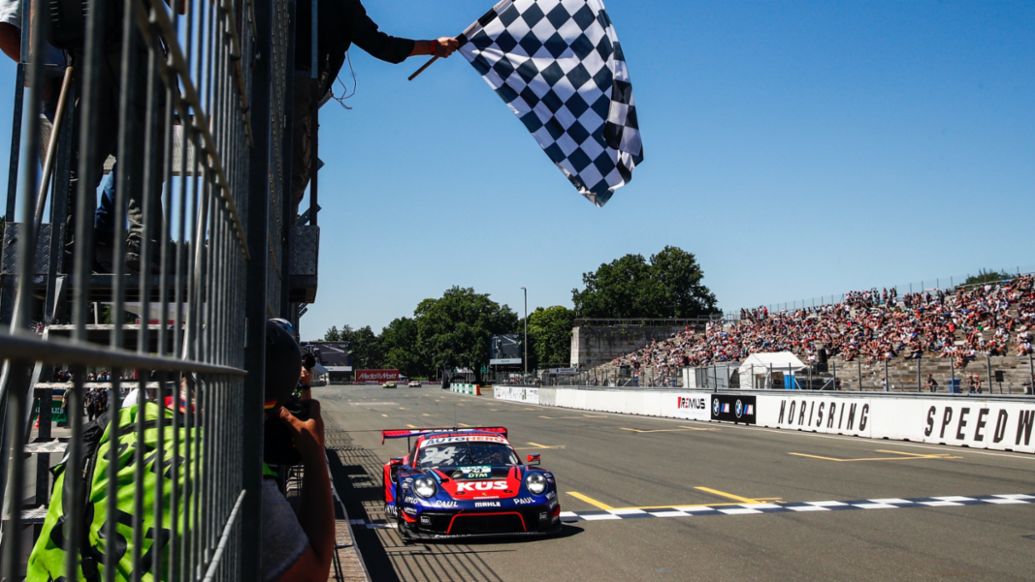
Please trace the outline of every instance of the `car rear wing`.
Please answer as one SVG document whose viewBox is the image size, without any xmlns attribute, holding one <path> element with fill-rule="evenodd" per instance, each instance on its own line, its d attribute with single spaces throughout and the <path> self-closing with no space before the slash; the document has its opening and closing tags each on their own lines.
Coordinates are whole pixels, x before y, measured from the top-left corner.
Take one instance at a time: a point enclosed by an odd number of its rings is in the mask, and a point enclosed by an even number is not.
<svg viewBox="0 0 1035 582">
<path fill-rule="evenodd" d="M 382 445 L 386 439 L 410 438 L 427 434 L 447 432 L 456 433 L 479 432 L 488 432 L 500 434 L 505 438 L 509 437 L 506 427 L 466 427 L 462 428 L 454 427 L 423 428 L 382 430 Z"/>
</svg>

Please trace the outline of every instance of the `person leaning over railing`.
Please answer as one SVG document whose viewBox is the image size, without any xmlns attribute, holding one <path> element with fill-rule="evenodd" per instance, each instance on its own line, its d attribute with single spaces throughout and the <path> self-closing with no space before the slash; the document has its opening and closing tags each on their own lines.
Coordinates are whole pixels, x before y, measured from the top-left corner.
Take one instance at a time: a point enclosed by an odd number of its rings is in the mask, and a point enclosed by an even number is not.
<svg viewBox="0 0 1035 582">
<path fill-rule="evenodd" d="M 441 37 L 435 40 L 414 40 L 391 36 L 379 30 L 378 26 L 367 14 L 360 0 L 319 0 L 317 4 L 317 76 L 312 79 L 312 2 L 298 2 L 297 7 L 295 41 L 293 168 L 292 185 L 295 203 L 301 200 L 315 165 L 315 156 L 312 150 L 315 131 L 315 112 L 328 98 L 333 84 L 345 60 L 346 53 L 353 43 L 376 58 L 394 64 L 400 63 L 410 56 L 429 55 L 448 58 L 458 47 L 458 41 L 451 37 Z"/>
</svg>

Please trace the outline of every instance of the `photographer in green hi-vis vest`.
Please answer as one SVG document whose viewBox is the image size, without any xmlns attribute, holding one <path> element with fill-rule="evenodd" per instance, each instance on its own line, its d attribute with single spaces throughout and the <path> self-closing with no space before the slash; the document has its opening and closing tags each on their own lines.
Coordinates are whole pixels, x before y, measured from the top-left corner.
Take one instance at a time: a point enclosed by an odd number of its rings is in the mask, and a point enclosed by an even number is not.
<svg viewBox="0 0 1035 582">
<path fill-rule="evenodd" d="M 193 527 L 193 512 L 188 510 L 198 499 L 191 489 L 199 477 L 192 462 L 184 460 L 204 451 L 200 417 L 206 411 L 196 411 L 184 378 L 178 403 L 169 397 L 164 406 L 127 397 L 113 425 L 106 414 L 82 428 L 85 499 L 75 501 L 63 499 L 64 461 L 53 469 L 56 479 L 48 513 L 27 565 L 27 581 L 47 581 L 65 578 L 64 507 L 77 503 L 84 504 L 83 540 L 76 579 L 93 581 L 104 579 L 105 552 L 113 552 L 116 580 L 152 580 L 169 578 L 169 543 L 175 535 L 178 546 Z M 291 395 L 298 386 L 302 366 L 301 353 L 291 324 L 284 320 L 269 320 L 266 329 L 265 459 L 274 464 L 302 464 L 305 472 L 297 516 L 277 486 L 276 474 L 265 465 L 262 489 L 262 547 L 259 556 L 263 580 L 327 580 L 334 544 L 334 514 L 324 444 L 324 428 L 317 400 L 299 401 Z M 133 518 L 135 499 L 136 456 L 138 447 L 143 448 L 143 535 L 139 563 L 133 563 Z M 112 514 L 108 496 L 109 461 L 113 426 L 117 426 L 116 497 Z M 173 405 L 192 412 L 193 426 L 173 428 Z M 160 523 L 155 523 L 153 508 L 162 475 Z M 110 544 L 103 536 L 109 521 L 115 519 L 115 542 Z M 137 439 L 136 424 L 142 414 L 144 426 L 143 441 Z M 150 572 L 154 552 L 159 552 L 159 573 Z M 159 456 L 159 415 L 163 416 L 161 435 L 162 450 Z M 178 497 L 175 508 L 172 501 L 174 487 Z M 196 466 L 204 471 L 204 460 Z"/>
</svg>

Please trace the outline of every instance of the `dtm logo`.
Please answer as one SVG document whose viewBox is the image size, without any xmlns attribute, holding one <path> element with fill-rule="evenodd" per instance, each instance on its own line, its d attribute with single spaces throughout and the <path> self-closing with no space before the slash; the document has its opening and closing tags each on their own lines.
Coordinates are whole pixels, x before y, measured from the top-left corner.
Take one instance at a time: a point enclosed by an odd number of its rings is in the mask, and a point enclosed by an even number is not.
<svg viewBox="0 0 1035 582">
<path fill-rule="evenodd" d="M 735 404 L 735 414 L 737 418 L 741 418 L 743 413 L 743 406 L 742 402 L 739 398 Z"/>
<path fill-rule="evenodd" d="M 493 481 L 489 481 L 457 482 L 457 492 L 490 491 L 502 491 L 507 489 L 507 482 L 504 480 L 497 480 Z"/>
</svg>

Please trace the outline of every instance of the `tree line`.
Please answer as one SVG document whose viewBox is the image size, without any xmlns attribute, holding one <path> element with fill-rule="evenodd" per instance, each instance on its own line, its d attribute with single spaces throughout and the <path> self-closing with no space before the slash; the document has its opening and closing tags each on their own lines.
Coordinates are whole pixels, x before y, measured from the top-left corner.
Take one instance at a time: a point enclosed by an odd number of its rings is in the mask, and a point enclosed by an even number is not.
<svg viewBox="0 0 1035 582">
<path fill-rule="evenodd" d="M 638 254 L 628 254 L 582 275 L 584 289 L 572 289 L 573 309 L 559 305 L 537 308 L 528 315 L 528 346 L 529 368 L 567 366 L 570 361 L 571 330 L 576 318 L 690 318 L 717 314 L 715 297 L 703 283 L 703 273 L 693 254 L 671 245 L 648 258 Z M 443 369 L 469 368 L 480 378 L 480 368 L 489 363 L 491 336 L 506 334 L 523 334 L 525 322 L 509 306 L 496 303 L 486 294 L 477 293 L 474 289 L 454 286 L 437 298 L 424 299 L 415 308 L 412 316 L 400 317 L 390 322 L 378 335 L 368 326 L 357 328 L 331 326 L 323 340 L 348 343 L 354 369 L 392 367 L 411 377 L 434 376 Z"/>
</svg>

